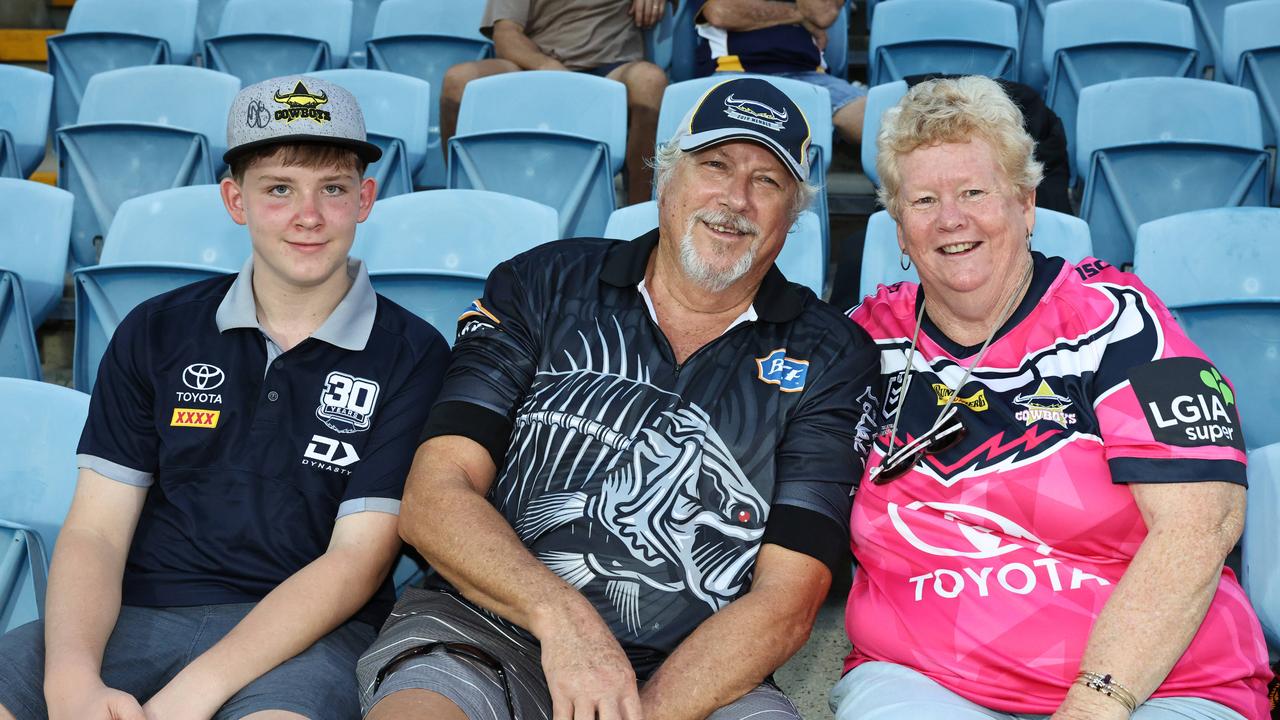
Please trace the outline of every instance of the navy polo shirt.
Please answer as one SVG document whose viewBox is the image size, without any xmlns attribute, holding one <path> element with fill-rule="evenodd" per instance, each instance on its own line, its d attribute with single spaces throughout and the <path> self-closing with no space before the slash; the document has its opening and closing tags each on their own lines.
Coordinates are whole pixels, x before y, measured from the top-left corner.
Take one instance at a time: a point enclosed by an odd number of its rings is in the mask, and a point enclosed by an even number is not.
<svg viewBox="0 0 1280 720">
<path fill-rule="evenodd" d="M 759 546 L 770 543 L 812 556 L 834 568 L 848 564 L 850 495 L 862 469 L 878 408 L 879 352 L 864 330 L 771 267 L 749 309 L 720 336 L 678 363 L 656 319 L 643 279 L 659 235 L 657 230 L 633 241 L 567 240 L 541 246 L 498 266 L 488 277 L 483 297 L 461 317 L 451 365 L 425 436 L 463 435 L 487 447 L 499 470 L 489 497 L 532 553 L 594 603 L 643 679 L 700 623 L 749 590 Z"/>
<path fill-rule="evenodd" d="M 710 25 L 701 15 L 701 9 L 707 0 L 691 0 L 697 4 L 697 31 L 700 39 L 695 52 L 696 69 L 698 77 L 726 71 L 768 74 L 799 72 L 826 72 L 825 60 L 809 31 L 799 24 L 779 25 L 748 31 L 729 31 Z M 794 3 L 795 0 L 779 0 Z"/>
<path fill-rule="evenodd" d="M 78 464 L 117 481 L 149 489 L 131 545 L 123 579 L 123 603 L 159 607 L 254 602 L 326 551 L 338 517 L 369 511 L 397 514 L 403 487 L 422 426 L 448 363 L 448 344 L 429 324 L 374 292 L 361 262 L 350 260 L 352 287 L 314 335 L 284 353 L 259 327 L 252 290 L 252 260 L 239 274 L 195 283 L 148 300 L 130 312 L 116 330 L 102 361 L 78 451 Z M 389 578 L 356 618 L 377 626 L 389 610 L 395 594 Z"/>
</svg>

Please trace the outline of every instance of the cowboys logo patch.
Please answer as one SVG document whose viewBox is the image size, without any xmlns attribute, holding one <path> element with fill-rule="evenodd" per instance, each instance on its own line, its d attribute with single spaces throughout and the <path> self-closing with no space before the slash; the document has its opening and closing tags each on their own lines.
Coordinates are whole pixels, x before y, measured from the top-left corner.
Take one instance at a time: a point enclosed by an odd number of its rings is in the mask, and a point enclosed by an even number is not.
<svg viewBox="0 0 1280 720">
<path fill-rule="evenodd" d="M 328 428 L 339 433 L 351 433 L 368 430 L 379 393 L 379 386 L 376 382 L 337 371 L 332 371 L 327 376 L 316 415 Z"/>
<path fill-rule="evenodd" d="M 785 347 L 773 351 L 765 357 L 756 358 L 758 369 L 758 379 L 765 383 L 777 385 L 782 392 L 798 392 L 804 388 L 809 362 L 805 360 L 799 360 L 787 357 Z"/>
<path fill-rule="evenodd" d="M 309 119 L 321 125 L 331 119 L 330 112 L 318 108 L 328 102 L 327 94 L 323 92 L 317 95 L 311 93 L 300 80 L 291 92 L 287 94 L 277 90 L 274 97 L 276 102 L 286 106 L 282 109 L 277 109 L 274 114 L 274 118 L 289 123 L 302 119 Z"/>
</svg>

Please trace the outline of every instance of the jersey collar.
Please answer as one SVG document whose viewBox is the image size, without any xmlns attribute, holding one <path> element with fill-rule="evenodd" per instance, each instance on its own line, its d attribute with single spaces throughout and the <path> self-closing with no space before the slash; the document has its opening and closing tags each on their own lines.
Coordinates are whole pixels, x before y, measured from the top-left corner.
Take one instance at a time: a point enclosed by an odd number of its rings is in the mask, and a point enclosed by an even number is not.
<svg viewBox="0 0 1280 720">
<path fill-rule="evenodd" d="M 631 241 L 617 241 L 608 251 L 600 275 L 601 281 L 620 288 L 634 288 L 644 280 L 650 256 L 659 242 L 659 231 L 655 229 Z M 788 282 L 775 263 L 767 272 L 753 301 L 752 306 L 761 321 L 773 323 L 789 322 L 799 316 L 804 306 L 804 287 Z"/>
<path fill-rule="evenodd" d="M 375 320 L 377 305 L 377 299 L 364 264 L 358 259 L 348 258 L 347 273 L 354 280 L 347 293 L 322 324 L 310 337 L 347 350 L 360 351 L 365 348 Z M 215 317 L 219 332 L 240 328 L 262 329 L 258 321 L 252 288 L 252 257 L 244 265 L 219 305 Z"/>
</svg>

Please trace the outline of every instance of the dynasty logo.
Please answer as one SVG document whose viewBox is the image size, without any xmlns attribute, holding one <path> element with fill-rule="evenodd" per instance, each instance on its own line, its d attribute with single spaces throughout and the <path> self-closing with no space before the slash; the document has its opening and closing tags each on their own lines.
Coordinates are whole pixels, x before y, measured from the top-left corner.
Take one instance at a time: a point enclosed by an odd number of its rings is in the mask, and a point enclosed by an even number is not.
<svg viewBox="0 0 1280 720">
<path fill-rule="evenodd" d="M 275 92 L 274 101 L 288 107 L 274 111 L 274 118 L 289 123 L 302 119 L 309 119 L 319 124 L 330 121 L 331 117 L 329 112 L 318 108 L 328 102 L 327 94 L 322 91 L 319 95 L 311 93 L 300 80 L 291 93 L 285 94 L 280 91 Z"/>
</svg>

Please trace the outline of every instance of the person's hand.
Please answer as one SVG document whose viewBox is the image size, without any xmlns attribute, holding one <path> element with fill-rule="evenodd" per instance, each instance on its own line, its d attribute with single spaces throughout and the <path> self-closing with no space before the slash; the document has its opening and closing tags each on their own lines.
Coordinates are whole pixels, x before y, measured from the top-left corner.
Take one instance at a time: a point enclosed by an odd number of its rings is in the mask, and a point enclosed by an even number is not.
<svg viewBox="0 0 1280 720">
<path fill-rule="evenodd" d="M 542 665 L 553 703 L 553 720 L 641 720 L 641 708 L 635 674 L 629 661 L 617 641 L 602 620 L 590 610 L 591 617 L 567 619 L 553 632 L 540 637 Z"/>
<path fill-rule="evenodd" d="M 194 665 L 189 665 L 147 701 L 144 708 L 146 720 L 207 720 L 213 716 L 225 702 L 228 696 L 224 688 L 217 687 L 211 679 L 203 679 Z"/>
<path fill-rule="evenodd" d="M 643 30 L 655 25 L 662 17 L 666 0 L 633 0 L 629 13 L 633 18 L 635 25 Z"/>
<path fill-rule="evenodd" d="M 819 50 L 825 50 L 827 43 L 827 34 L 825 30 L 807 19 L 802 21 L 802 26 L 810 33 L 813 38 L 815 43 Z"/>
<path fill-rule="evenodd" d="M 1130 716 L 1125 707 L 1115 700 L 1101 693 L 1079 685 L 1072 685 L 1063 703 L 1049 720 L 1127 720 Z"/>
<path fill-rule="evenodd" d="M 802 17 L 802 22 L 808 25 L 812 25 L 824 30 L 832 25 L 838 17 L 840 10 L 841 4 L 832 0 L 796 0 L 796 9 Z"/>
<path fill-rule="evenodd" d="M 94 685 L 73 693 L 59 692 L 51 693 L 48 699 L 49 720 L 146 720 L 143 708 L 132 695 L 109 687 L 99 681 Z"/>
</svg>

